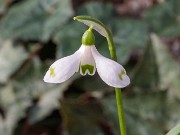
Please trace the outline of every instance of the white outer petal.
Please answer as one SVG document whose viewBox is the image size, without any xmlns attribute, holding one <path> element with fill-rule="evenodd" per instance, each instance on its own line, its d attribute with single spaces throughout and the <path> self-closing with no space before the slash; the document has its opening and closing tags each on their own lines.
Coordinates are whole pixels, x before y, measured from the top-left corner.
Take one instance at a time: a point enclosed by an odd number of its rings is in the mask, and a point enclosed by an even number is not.
<svg viewBox="0 0 180 135">
<path fill-rule="evenodd" d="M 82 54 L 83 56 L 84 50 L 84 46 L 81 46 L 78 51 L 77 51 L 72 55 L 65 57 L 56 61 L 52 64 L 44 77 L 44 81 L 50 83 L 60 83 L 65 81 L 69 79 L 74 73 L 78 71 L 81 58 Z M 54 76 L 50 76 L 50 68 L 54 68 L 55 74 Z"/>
<path fill-rule="evenodd" d="M 81 45 L 85 47 L 84 52 L 84 54 L 82 56 L 80 66 L 80 74 L 84 76 L 87 74 L 92 75 L 94 75 L 96 70 L 95 61 L 93 57 L 91 49 L 94 45 L 92 46 Z M 82 72 L 81 64 L 82 65 L 88 65 L 86 64 L 94 66 L 94 69 L 92 74 L 90 74 L 89 70 L 86 70 L 84 75 Z"/>
<path fill-rule="evenodd" d="M 97 71 L 103 81 L 110 86 L 118 88 L 122 88 L 127 86 L 128 84 L 129 86 L 130 81 L 129 77 L 126 74 L 126 73 L 122 76 L 122 80 L 120 80 L 119 75 L 123 69 L 125 72 L 125 70 L 121 65 L 114 61 L 105 57 L 100 54 L 99 53 L 95 47 L 92 47 L 92 53 L 95 60 Z"/>
</svg>

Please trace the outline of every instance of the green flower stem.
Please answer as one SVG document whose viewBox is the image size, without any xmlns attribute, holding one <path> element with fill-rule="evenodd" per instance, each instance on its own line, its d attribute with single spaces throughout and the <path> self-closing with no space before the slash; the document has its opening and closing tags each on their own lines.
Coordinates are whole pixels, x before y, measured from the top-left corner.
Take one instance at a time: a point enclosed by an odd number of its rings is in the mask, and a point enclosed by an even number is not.
<svg viewBox="0 0 180 135">
<path fill-rule="evenodd" d="M 125 120 L 124 116 L 123 105 L 122 98 L 121 89 L 119 88 L 115 88 L 116 98 L 118 113 L 120 127 L 120 131 L 121 135 L 127 135 L 126 128 Z M 117 61 L 116 50 L 112 37 L 109 31 L 108 34 L 107 40 L 110 53 L 111 59 Z"/>
<path fill-rule="evenodd" d="M 73 18 L 75 19 L 73 20 L 77 20 L 85 24 L 99 32 L 102 36 L 106 37 L 108 44 L 109 49 L 111 58 L 112 60 L 117 61 L 116 50 L 111 33 L 110 32 L 103 23 L 96 19 L 89 16 L 77 16 Z M 115 88 L 116 96 L 117 106 L 118 110 L 118 114 L 120 127 L 120 131 L 121 135 L 127 135 L 126 130 L 124 115 L 122 99 L 121 90 L 120 88 Z M 92 27 L 93 26 L 95 27 Z"/>
<path fill-rule="evenodd" d="M 120 129 L 121 135 L 127 135 L 126 128 L 126 126 L 124 116 L 123 106 L 121 93 L 121 89 L 119 88 L 115 88 L 116 95 L 116 99 L 118 112 L 119 121 L 120 125 Z"/>
<path fill-rule="evenodd" d="M 107 40 L 110 53 L 110 55 L 112 60 L 117 61 L 116 50 L 115 46 L 114 45 L 113 40 L 112 40 L 110 32 L 108 34 Z"/>
</svg>

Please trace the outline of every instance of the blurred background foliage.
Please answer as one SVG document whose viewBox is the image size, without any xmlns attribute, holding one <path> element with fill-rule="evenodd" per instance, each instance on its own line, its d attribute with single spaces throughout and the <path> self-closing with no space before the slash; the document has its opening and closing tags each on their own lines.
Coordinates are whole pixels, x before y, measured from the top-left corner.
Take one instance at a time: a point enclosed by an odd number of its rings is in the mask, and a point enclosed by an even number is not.
<svg viewBox="0 0 180 135">
<path fill-rule="evenodd" d="M 43 82 L 43 76 L 53 62 L 57 59 L 71 54 L 79 48 L 81 44 L 81 37 L 87 27 L 80 23 L 72 20 L 75 15 L 88 15 L 99 19 L 112 31 L 114 40 L 117 48 L 118 62 L 124 65 L 131 78 L 131 85 L 123 90 L 123 99 L 128 135 L 161 135 L 166 133 L 180 122 L 180 7 L 180 0 L 0 0 L 0 135 L 119 135 L 118 122 L 114 90 L 106 85 L 97 74 L 92 77 L 87 76 L 81 77 L 78 73 L 69 80 L 61 84 L 48 84 Z M 96 45 L 99 51 L 104 55 L 109 57 L 108 49 L 106 39 L 95 32 L 96 38 Z M 179 135 L 179 126 L 177 126 L 174 131 L 167 135 Z"/>
</svg>

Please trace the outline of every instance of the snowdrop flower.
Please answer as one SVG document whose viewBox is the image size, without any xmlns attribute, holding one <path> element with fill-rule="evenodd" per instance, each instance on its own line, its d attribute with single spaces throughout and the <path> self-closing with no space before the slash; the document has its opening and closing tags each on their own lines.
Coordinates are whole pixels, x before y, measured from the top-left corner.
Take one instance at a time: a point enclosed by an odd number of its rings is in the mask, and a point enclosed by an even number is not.
<svg viewBox="0 0 180 135">
<path fill-rule="evenodd" d="M 63 58 L 56 61 L 51 65 L 44 78 L 44 81 L 50 83 L 61 83 L 67 80 L 76 72 L 80 71 L 80 74 L 84 76 L 88 74 L 89 75 L 94 75 L 97 68 L 97 71 L 99 75 L 104 82 L 110 86 L 118 88 L 122 88 L 127 86 L 130 82 L 130 80 L 126 73 L 125 69 L 119 64 L 116 62 L 101 55 L 97 50 L 95 46 L 95 39 L 91 26 L 83 35 L 82 40 L 82 44 L 80 48 L 73 54 L 69 56 Z"/>
</svg>

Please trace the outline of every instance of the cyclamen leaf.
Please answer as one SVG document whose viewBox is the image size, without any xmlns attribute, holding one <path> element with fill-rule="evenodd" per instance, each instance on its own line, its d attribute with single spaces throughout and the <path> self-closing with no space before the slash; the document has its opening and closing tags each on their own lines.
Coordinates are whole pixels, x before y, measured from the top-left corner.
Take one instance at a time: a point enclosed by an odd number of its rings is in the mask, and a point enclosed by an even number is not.
<svg viewBox="0 0 180 135">
<path fill-rule="evenodd" d="M 62 28 L 61 30 L 56 33 L 54 37 L 54 41 L 58 44 L 58 49 L 57 54 L 58 52 L 58 57 L 60 57 L 70 55 L 76 51 L 80 46 L 82 44 L 81 41 L 82 35 L 85 30 L 86 30 L 84 25 L 84 27 L 79 23 L 72 21 L 74 22 L 69 23 Z M 69 40 L 70 39 L 72 40 Z"/>
<path fill-rule="evenodd" d="M 180 1 L 178 0 L 167 0 L 159 4 L 154 6 L 143 13 L 144 16 L 146 21 L 149 25 L 153 32 L 155 32 L 161 35 L 161 36 L 170 37 L 179 37 L 180 35 L 180 23 L 178 17 L 179 19 L 180 11 L 180 7 L 179 9 Z"/>
<path fill-rule="evenodd" d="M 11 83 L 8 83 L 6 86 L 2 87 L 0 87 L 0 101 L 1 99 L 0 105 L 3 109 L 8 108 L 9 108 L 9 106 L 13 105 L 16 101 L 16 95 L 14 91 L 13 86 Z"/>
<path fill-rule="evenodd" d="M 159 85 L 160 89 L 169 89 L 169 95 L 172 99 L 176 97 L 176 98 L 180 99 L 180 82 L 179 84 L 180 76 L 180 64 L 174 60 L 172 56 L 170 54 L 165 46 L 160 40 L 157 35 L 153 34 L 152 36 L 151 34 L 152 46 L 153 46 L 156 59 L 159 75 Z"/>
<path fill-rule="evenodd" d="M 127 130 L 128 135 L 150 135 L 155 134 L 153 135 L 163 134 L 163 131 L 165 127 L 165 121 L 164 117 L 166 117 L 165 110 L 166 93 L 164 92 L 158 92 L 160 93 L 143 94 L 135 95 L 131 97 L 127 97 L 123 98 L 124 102 L 123 103 L 125 114 L 126 123 L 127 129 L 131 129 L 132 130 Z M 114 131 L 116 131 L 116 134 L 119 134 L 119 127 L 117 111 L 116 105 L 115 96 L 105 96 L 101 101 L 102 104 L 106 114 L 109 119 L 106 123 L 110 124 Z M 142 103 L 143 100 L 143 105 Z"/>
<path fill-rule="evenodd" d="M 12 135 L 14 131 L 14 130 L 16 127 L 18 122 L 21 118 L 25 117 L 26 113 L 26 108 L 30 106 L 30 103 L 28 102 L 18 102 L 20 103 L 15 102 L 11 107 L 7 108 L 6 109 L 5 111 L 6 117 L 5 119 L 1 117 L 1 114 L 0 117 L 0 134 L 5 135 Z"/>
<path fill-rule="evenodd" d="M 13 46 L 13 43 L 10 41 L 4 41 L 6 42 L 2 42 L 0 46 L 1 47 L 0 50 L 0 75 L 1 73 L 0 78 L 0 83 L 6 83 L 11 75 L 19 68 L 28 57 L 28 54 L 22 46 Z"/>
<path fill-rule="evenodd" d="M 67 82 L 61 85 L 57 86 L 53 88 L 51 88 L 51 91 L 48 91 L 44 93 L 40 96 L 39 102 L 34 106 L 33 107 L 30 111 L 28 118 L 30 122 L 31 124 L 32 122 L 32 124 L 41 120 L 47 116 L 54 110 L 60 107 L 59 102 L 59 100 L 63 97 L 63 93 L 66 89 L 68 86 L 70 82 L 71 81 Z"/>
<path fill-rule="evenodd" d="M 149 41 L 148 45 L 147 43 L 145 50 L 144 48 L 144 53 L 142 57 L 137 65 L 133 71 L 131 77 L 132 75 L 132 85 L 136 87 L 138 86 L 139 87 L 145 89 L 153 90 L 157 88 L 159 83 L 158 67 L 157 66 L 155 54 L 151 41 Z"/>
<path fill-rule="evenodd" d="M 16 38 L 26 40 L 46 40 L 58 29 L 72 16 L 73 12 L 71 5 L 70 0 L 40 0 L 26 0 L 14 5 L 11 9 L 10 7 L 9 11 L 5 17 L 3 17 L 0 23 L 0 33 L 3 38 Z"/>
<path fill-rule="evenodd" d="M 137 65 L 137 66 L 134 71 L 132 77 L 134 86 L 138 86 L 142 88 L 146 88 L 153 89 L 158 87 L 161 90 L 168 90 L 169 96 L 172 99 L 176 98 L 180 99 L 180 93 L 179 95 L 180 85 L 179 81 L 180 79 L 180 64 L 173 59 L 173 58 L 165 46 L 161 41 L 157 35 L 153 34 L 152 33 L 150 42 L 148 43 L 146 49 L 145 47 L 145 52 L 142 58 Z"/>
<path fill-rule="evenodd" d="M 71 18 L 73 14 L 73 10 L 71 6 L 71 1 L 69 0 L 53 0 L 57 2 L 54 3 L 55 8 L 51 15 L 49 15 L 49 16 L 45 22 L 43 32 L 43 40 L 47 40 L 50 36 L 56 32 L 61 28 L 63 28 L 64 24 Z"/>
<path fill-rule="evenodd" d="M 6 4 L 4 0 L 0 0 L 0 15 L 2 12 L 3 14 L 6 8 Z"/>
<path fill-rule="evenodd" d="M 166 135 L 180 135 L 180 124 L 178 124 L 178 125 L 171 129 Z"/>
<path fill-rule="evenodd" d="M 106 122 L 106 117 L 104 116 L 100 106 L 96 100 L 92 101 L 77 99 L 65 99 L 61 101 L 61 113 L 63 120 L 63 125 L 65 125 L 65 127 L 68 133 L 72 135 L 102 135 L 104 134 L 103 131 L 99 125 L 104 122 L 105 124 Z"/>
<path fill-rule="evenodd" d="M 119 60 L 119 62 L 125 64 L 129 58 L 131 53 L 136 50 L 138 50 L 143 49 L 145 45 L 148 40 L 148 27 L 146 23 L 146 22 L 140 20 L 132 19 L 125 19 L 121 18 L 123 19 L 115 19 L 113 20 L 111 25 L 113 36 L 114 41 L 116 46 L 117 54 L 117 56 Z"/>
</svg>

